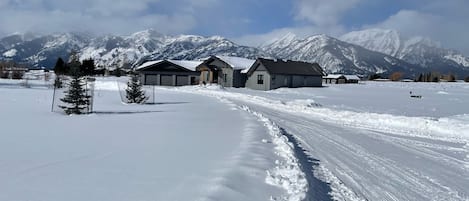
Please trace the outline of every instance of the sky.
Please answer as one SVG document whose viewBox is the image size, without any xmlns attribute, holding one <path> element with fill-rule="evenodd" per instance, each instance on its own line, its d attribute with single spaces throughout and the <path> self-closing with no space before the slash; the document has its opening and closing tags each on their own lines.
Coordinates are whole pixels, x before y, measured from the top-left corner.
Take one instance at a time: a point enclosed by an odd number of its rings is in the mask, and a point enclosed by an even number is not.
<svg viewBox="0 0 469 201">
<path fill-rule="evenodd" d="M 57 32 L 82 31 L 99 34 L 128 34 L 150 28 L 166 34 L 191 34 L 207 36 L 220 35 L 241 44 L 254 46 L 279 37 L 291 32 L 300 37 L 318 34 L 325 34 L 336 37 L 351 31 L 373 28 L 394 29 L 406 37 L 417 36 L 427 37 L 439 42 L 443 47 L 456 49 L 469 56 L 469 1 L 463 0 L 279 0 L 130 0 L 0 0 L 0 34 L 5 35 L 17 32 L 29 32 L 45 34 Z"/>
</svg>

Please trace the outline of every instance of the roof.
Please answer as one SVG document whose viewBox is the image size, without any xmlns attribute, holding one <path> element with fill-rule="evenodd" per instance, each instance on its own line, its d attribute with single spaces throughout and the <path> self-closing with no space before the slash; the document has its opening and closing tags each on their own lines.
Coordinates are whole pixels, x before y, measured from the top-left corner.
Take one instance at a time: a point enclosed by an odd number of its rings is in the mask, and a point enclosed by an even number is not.
<svg viewBox="0 0 469 201">
<path fill-rule="evenodd" d="M 360 80 L 360 78 L 356 75 L 352 75 L 336 74 L 327 74 L 329 75 L 322 77 L 325 79 L 338 79 L 342 77 L 343 77 L 347 80 Z"/>
<path fill-rule="evenodd" d="M 166 60 L 172 63 L 180 66 L 190 70 L 192 71 L 196 71 L 196 67 L 203 63 L 202 61 L 196 61 L 180 60 Z"/>
<path fill-rule="evenodd" d="M 156 60 L 154 61 L 148 61 L 144 63 L 139 66 L 136 67 L 135 70 L 140 70 L 151 66 L 155 64 L 160 63 L 165 60 Z"/>
<path fill-rule="evenodd" d="M 343 74 L 327 74 L 329 75 L 322 77 L 325 79 L 338 79 L 344 76 L 345 77 Z"/>
<path fill-rule="evenodd" d="M 283 74 L 302 75 L 306 75 L 323 76 L 324 74 L 322 68 L 316 63 L 311 63 L 299 61 L 283 60 L 274 60 L 259 58 L 258 61 L 263 64 L 263 65 L 267 70 L 270 74 Z"/>
<path fill-rule="evenodd" d="M 196 67 L 200 65 L 203 62 L 201 61 L 197 61 L 179 60 L 157 60 L 153 61 L 150 61 L 146 62 L 141 65 L 136 67 L 135 70 L 142 70 L 152 66 L 166 61 L 167 62 L 171 63 L 186 69 L 192 71 L 196 71 Z"/>
<path fill-rule="evenodd" d="M 253 60 L 245 58 L 228 56 L 224 56 L 216 55 L 218 56 L 213 56 L 221 60 L 230 66 L 235 70 L 243 70 L 247 72 L 247 71 L 255 62 L 255 60 Z"/>
<path fill-rule="evenodd" d="M 347 80 L 360 80 L 360 78 L 356 75 L 344 75 Z"/>
</svg>

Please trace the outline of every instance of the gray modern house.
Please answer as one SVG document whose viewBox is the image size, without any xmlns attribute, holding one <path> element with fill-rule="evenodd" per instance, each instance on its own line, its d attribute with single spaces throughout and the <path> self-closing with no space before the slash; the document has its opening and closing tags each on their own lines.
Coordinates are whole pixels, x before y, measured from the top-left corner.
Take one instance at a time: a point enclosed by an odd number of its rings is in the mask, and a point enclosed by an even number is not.
<svg viewBox="0 0 469 201">
<path fill-rule="evenodd" d="M 160 60 L 156 61 L 149 61 L 144 63 L 134 69 L 139 73 L 141 81 L 144 85 L 150 85 L 173 86 L 195 85 L 199 84 L 199 80 L 200 72 L 196 71 L 196 67 L 200 65 L 203 61 L 195 61 L 173 60 Z"/>
<path fill-rule="evenodd" d="M 246 80 L 247 78 L 246 74 L 249 69 L 253 64 L 256 61 L 244 58 L 227 56 L 211 56 L 202 63 L 197 69 L 200 73 L 200 82 L 207 83 L 215 83 L 225 87 L 245 87 Z"/>
<path fill-rule="evenodd" d="M 322 68 L 316 63 L 310 63 L 298 61 L 284 60 L 274 60 L 258 58 L 247 73 L 246 87 L 249 88 L 259 90 L 270 90 L 285 87 L 291 88 L 302 87 L 322 87 L 322 78 L 325 74 Z"/>
</svg>

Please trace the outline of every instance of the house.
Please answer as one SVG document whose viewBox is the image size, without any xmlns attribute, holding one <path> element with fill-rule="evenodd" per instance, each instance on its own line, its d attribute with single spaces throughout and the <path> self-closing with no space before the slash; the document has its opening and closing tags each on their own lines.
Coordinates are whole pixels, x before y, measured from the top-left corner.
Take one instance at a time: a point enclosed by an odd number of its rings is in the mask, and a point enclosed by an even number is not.
<svg viewBox="0 0 469 201">
<path fill-rule="evenodd" d="M 253 64 L 256 61 L 244 58 L 228 56 L 212 56 L 207 59 L 200 65 L 196 69 L 201 72 L 200 77 L 200 83 L 215 83 L 225 87 L 245 87 L 246 80 L 247 78 L 246 74 L 249 69 Z"/>
<path fill-rule="evenodd" d="M 196 61 L 174 60 L 159 60 L 155 61 L 147 61 L 134 69 L 139 73 L 141 81 L 144 85 L 151 85 L 172 86 L 195 85 L 199 84 L 199 80 L 200 72 L 196 71 L 196 67 L 200 65 L 203 61 Z"/>
<path fill-rule="evenodd" d="M 361 80 L 360 79 L 357 75 L 353 75 L 335 74 L 328 74 L 328 75 L 323 77 L 324 83 L 327 84 L 338 84 L 353 83 L 357 83 Z"/>
<path fill-rule="evenodd" d="M 28 69 L 24 67 L 18 67 L 12 66 L 10 67 L 0 66 L 0 78 L 15 79 L 22 79 L 23 75 L 28 71 Z"/>
<path fill-rule="evenodd" d="M 346 83 L 346 77 L 342 74 L 328 74 L 328 75 L 323 77 L 323 79 L 326 85 L 327 84 L 342 84 Z"/>
<path fill-rule="evenodd" d="M 346 83 L 359 83 L 359 82 L 361 79 L 356 75 L 344 75 L 344 76 L 346 79 Z"/>
<path fill-rule="evenodd" d="M 322 76 L 325 75 L 322 68 L 316 63 L 310 63 L 298 61 L 284 60 L 274 60 L 258 58 L 248 72 L 247 75 L 246 87 L 249 88 L 259 90 L 270 90 L 285 87 L 293 88 L 300 87 L 322 87 Z"/>
</svg>

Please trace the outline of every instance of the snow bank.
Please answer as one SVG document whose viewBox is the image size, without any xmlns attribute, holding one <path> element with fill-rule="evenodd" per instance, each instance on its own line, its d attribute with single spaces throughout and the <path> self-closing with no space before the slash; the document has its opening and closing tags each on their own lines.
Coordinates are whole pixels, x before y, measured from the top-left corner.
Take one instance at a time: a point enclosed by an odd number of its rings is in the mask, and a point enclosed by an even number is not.
<svg viewBox="0 0 469 201">
<path fill-rule="evenodd" d="M 312 100 L 296 100 L 286 101 L 274 100 L 258 96 L 232 92 L 217 89 L 216 87 L 212 88 L 194 87 L 175 88 L 175 90 L 203 94 L 211 96 L 227 98 L 259 105 L 286 112 L 305 115 L 309 117 L 316 118 L 349 126 L 391 132 L 395 134 L 411 136 L 418 136 L 435 137 L 447 139 L 469 139 L 469 120 L 467 116 L 445 117 L 440 118 L 432 117 L 412 117 L 397 115 L 373 113 L 369 112 L 360 112 L 341 110 L 337 110 L 329 108 L 317 107 L 321 105 L 316 103 Z"/>
<path fill-rule="evenodd" d="M 251 110 L 247 107 L 243 105 L 242 109 L 254 115 L 267 127 L 272 138 L 272 142 L 275 146 L 276 154 L 284 160 L 279 160 L 275 161 L 276 167 L 267 171 L 266 183 L 283 188 L 288 192 L 286 196 L 279 198 L 271 198 L 271 200 L 298 201 L 304 200 L 306 198 L 306 194 L 308 190 L 308 184 L 305 177 L 305 173 L 301 170 L 299 162 L 295 155 L 294 146 L 291 142 L 289 142 L 287 137 L 282 134 L 279 127 L 261 114 Z"/>
</svg>

